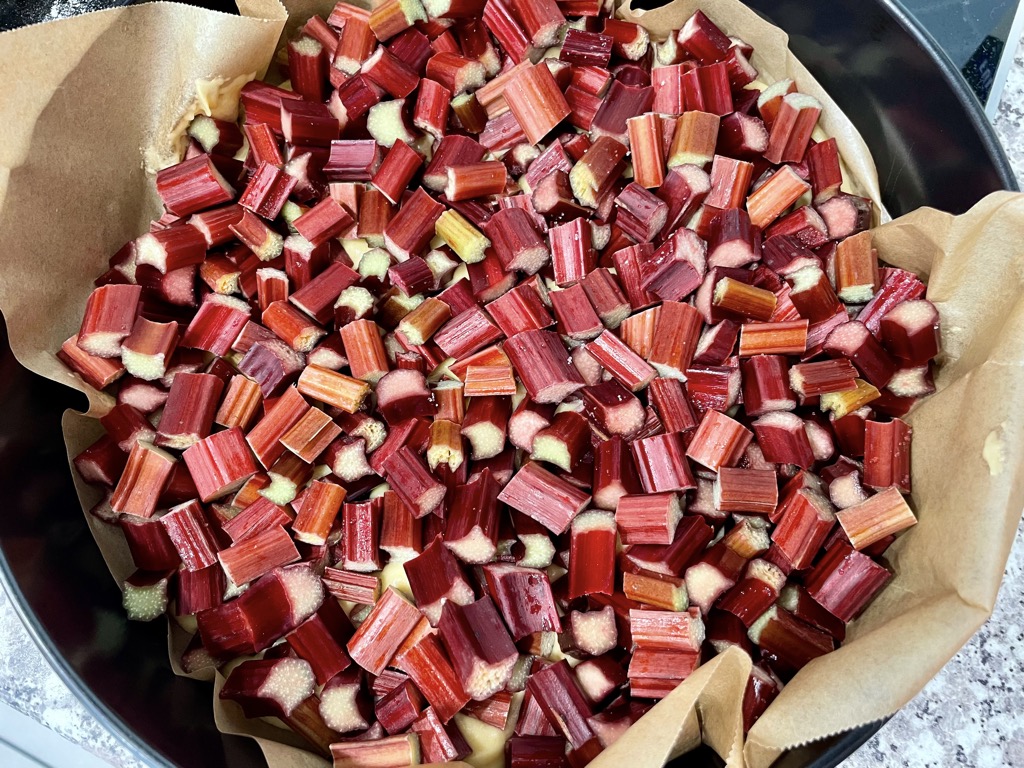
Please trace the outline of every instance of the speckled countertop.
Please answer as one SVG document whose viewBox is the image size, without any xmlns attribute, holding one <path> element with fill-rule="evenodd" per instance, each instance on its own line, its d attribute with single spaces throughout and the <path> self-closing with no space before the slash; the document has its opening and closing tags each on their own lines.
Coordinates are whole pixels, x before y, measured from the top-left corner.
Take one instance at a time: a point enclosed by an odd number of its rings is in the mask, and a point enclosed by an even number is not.
<svg viewBox="0 0 1024 768">
<path fill-rule="evenodd" d="M 898 713 L 853 756 L 843 763 L 844 768 L 919 768 L 1024 766 L 1024 689 L 1020 686 L 1024 676 L 1024 524 L 1018 532 L 1019 543 L 1011 554 L 993 617 L 910 704 Z M 0 700 L 119 768 L 142 768 L 142 764 L 83 707 L 42 657 L 14 611 L 9 598 L 0 587 Z M 994 121 L 997 136 L 1007 153 L 1017 178 L 1024 181 L 1024 39 L 1019 42 Z"/>
</svg>

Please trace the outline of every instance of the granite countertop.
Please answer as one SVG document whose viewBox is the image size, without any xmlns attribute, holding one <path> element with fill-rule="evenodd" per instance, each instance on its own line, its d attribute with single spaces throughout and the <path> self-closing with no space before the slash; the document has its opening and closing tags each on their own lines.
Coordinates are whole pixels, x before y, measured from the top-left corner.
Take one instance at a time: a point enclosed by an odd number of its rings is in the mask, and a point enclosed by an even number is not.
<svg viewBox="0 0 1024 768">
<path fill-rule="evenodd" d="M 1024 698 L 1019 682 L 1024 679 L 1024 544 L 1020 543 L 1012 551 L 994 613 L 987 623 L 910 704 L 901 710 L 855 754 L 843 763 L 844 768 L 972 766 L 978 768 L 1024 765 L 1024 718 L 1019 717 Z M 48 665 L 16 615 L 7 594 L 0 587 L 0 700 L 119 768 L 141 768 L 142 764 L 84 708 Z M 996 132 L 1018 179 L 1024 180 L 1024 38 L 1018 44 L 994 121 Z M 1017 538 L 1024 539 L 1024 523 Z"/>
</svg>

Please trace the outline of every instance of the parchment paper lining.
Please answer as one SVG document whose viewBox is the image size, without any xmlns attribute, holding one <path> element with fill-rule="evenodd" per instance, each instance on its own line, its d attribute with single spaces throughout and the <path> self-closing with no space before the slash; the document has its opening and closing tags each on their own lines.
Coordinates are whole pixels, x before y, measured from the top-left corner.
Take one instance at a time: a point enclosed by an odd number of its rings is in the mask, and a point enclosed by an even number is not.
<svg viewBox="0 0 1024 768">
<path fill-rule="evenodd" d="M 958 218 L 926 208 L 877 229 L 875 241 L 882 259 L 930 278 L 928 296 L 942 312 L 945 354 L 937 379 L 939 391 L 909 416 L 915 430 L 913 503 L 921 523 L 889 551 L 895 577 L 887 590 L 851 628 L 844 648 L 809 665 L 795 678 L 742 743 L 739 706 L 751 662 L 735 650 L 705 664 L 598 759 L 595 766 L 657 765 L 705 740 L 732 766 L 766 767 L 783 750 L 888 716 L 912 698 L 990 614 L 1024 500 L 1024 414 L 1019 407 L 1024 390 L 1024 265 L 1017 245 L 1024 241 L 1024 197 L 999 192 Z M 242 0 L 240 18 L 164 2 L 90 14 L 0 34 L 0 71 L 10 96 L 0 104 L 0 232 L 6 245 L 0 299 L 15 354 L 29 369 L 87 393 L 93 414 L 102 413 L 110 402 L 64 370 L 52 354 L 77 328 L 92 279 L 121 244 L 143 231 L 159 209 L 143 161 L 158 165 L 175 125 L 196 105 L 196 82 L 214 78 L 242 82 L 267 70 L 283 30 L 330 9 L 332 2 Z M 880 203 L 876 171 L 856 129 L 786 48 L 786 35 L 734 0 L 677 1 L 654 12 L 620 10 L 659 36 L 681 25 L 698 6 L 728 31 L 755 45 L 754 61 L 767 81 L 789 76 L 825 105 L 821 125 L 840 142 L 852 189 Z M 256 737 L 271 768 L 327 765 L 272 725 L 246 720 L 213 698 L 220 730 Z M 115 580 L 132 570 L 119 533 L 85 514 Z M 95 420 L 69 411 L 63 420 L 70 457 L 97 437 Z M 76 479 L 84 510 L 92 506 L 99 494 Z M 178 653 L 186 636 L 178 628 L 169 634 L 169 646 Z"/>
</svg>

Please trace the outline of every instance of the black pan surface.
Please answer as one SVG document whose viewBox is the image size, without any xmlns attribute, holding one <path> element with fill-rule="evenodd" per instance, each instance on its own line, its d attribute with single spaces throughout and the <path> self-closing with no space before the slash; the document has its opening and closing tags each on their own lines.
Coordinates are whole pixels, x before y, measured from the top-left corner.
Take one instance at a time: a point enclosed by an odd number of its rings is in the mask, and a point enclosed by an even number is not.
<svg viewBox="0 0 1024 768">
<path fill-rule="evenodd" d="M 212 721 L 210 685 L 175 677 L 167 663 L 163 623 L 139 624 L 125 621 L 119 595 L 91 538 L 77 502 L 63 446 L 59 420 L 65 408 L 85 409 L 84 397 L 23 370 L 10 352 L 5 324 L 0 323 L 0 483 L 6 499 L 0 521 L 0 575 L 16 609 L 49 662 L 94 715 L 151 766 L 248 768 L 263 761 L 252 741 L 220 734 Z M 790 34 L 792 49 L 857 125 L 875 156 L 886 205 L 894 216 L 926 204 L 960 213 L 990 191 L 1017 188 L 1010 167 L 976 101 L 950 61 L 896 2 L 853 0 L 748 0 L 749 5 Z M 877 723 L 786 755 L 777 764 L 783 768 L 832 768 L 855 750 L 878 729 Z M 49 19 L 51 0 L 23 0 L 0 5 L 0 30 Z M 682 757 L 676 764 L 695 768 L 722 764 L 708 749 Z M 127 0 L 80 0 L 72 5 L 76 12 L 128 4 Z M 212 0 L 193 3 L 230 11 L 234 5 Z"/>
</svg>

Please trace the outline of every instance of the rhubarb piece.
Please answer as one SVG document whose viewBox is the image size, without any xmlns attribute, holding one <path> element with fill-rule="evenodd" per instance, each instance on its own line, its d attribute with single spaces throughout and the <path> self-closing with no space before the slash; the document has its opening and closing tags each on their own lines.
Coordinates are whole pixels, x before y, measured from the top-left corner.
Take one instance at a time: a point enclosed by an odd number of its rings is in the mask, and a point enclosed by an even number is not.
<svg viewBox="0 0 1024 768">
<path fill-rule="evenodd" d="M 324 721 L 332 730 L 343 734 L 355 731 L 363 731 L 369 727 L 372 719 L 372 707 L 363 689 L 361 670 L 350 667 L 329 681 L 323 688 L 320 695 L 319 713 Z M 349 741 L 342 744 L 370 743 Z"/>
<path fill-rule="evenodd" d="M 378 700 L 375 706 L 375 713 L 378 721 L 389 734 L 400 733 L 407 730 L 418 719 L 425 704 L 424 700 L 415 687 L 410 681 L 406 680 Z"/>
<path fill-rule="evenodd" d="M 560 60 L 579 66 L 595 66 L 607 68 L 611 56 L 614 39 L 607 35 L 573 28 L 569 28 L 566 33 L 559 56 Z"/>
<path fill-rule="evenodd" d="M 790 464 L 806 469 L 811 469 L 816 459 L 802 419 L 793 413 L 782 411 L 765 413 L 752 424 L 758 443 L 766 460 L 773 463 Z"/>
<path fill-rule="evenodd" d="M 75 457 L 73 461 L 76 471 L 86 483 L 104 485 L 110 487 L 114 486 L 124 470 L 127 460 L 127 455 L 108 434 L 105 434 Z"/>
<path fill-rule="evenodd" d="M 637 572 L 623 571 L 623 594 L 629 599 L 653 608 L 676 612 L 687 610 L 689 602 L 684 578 L 638 569 Z"/>
<path fill-rule="evenodd" d="M 599 610 L 589 611 L 571 611 L 569 618 L 569 624 L 574 646 L 579 650 L 591 656 L 599 656 L 613 650 L 617 645 L 618 632 L 616 628 L 614 612 L 610 605 Z"/>
<path fill-rule="evenodd" d="M 210 294 L 202 303 L 181 337 L 180 346 L 192 349 L 199 349 L 220 356 L 226 355 L 238 339 L 250 317 L 250 308 L 246 303 L 235 297 Z"/>
<path fill-rule="evenodd" d="M 785 357 L 778 355 L 759 355 L 743 359 L 741 363 L 744 409 L 748 416 L 760 416 L 771 411 L 787 411 L 795 409 L 797 403 L 789 384 L 789 372 Z"/>
<path fill-rule="evenodd" d="M 710 177 L 711 188 L 705 200 L 705 205 L 718 209 L 739 208 L 743 206 L 750 184 L 754 166 L 750 163 L 716 154 L 713 159 Z"/>
<path fill-rule="evenodd" d="M 565 23 L 565 19 L 555 0 L 542 0 L 538 2 L 529 2 L 525 0 L 510 0 L 510 6 L 513 12 L 519 20 L 532 45 L 538 48 L 546 48 L 557 44 L 560 31 Z M 499 43 L 505 47 L 499 36 Z"/>
<path fill-rule="evenodd" d="M 218 547 L 206 516 L 198 502 L 193 500 L 174 507 L 161 517 L 160 521 L 184 568 L 189 571 L 199 571 L 216 564 Z M 136 558 L 136 564 L 142 566 Z"/>
<path fill-rule="evenodd" d="M 566 661 L 562 660 L 543 669 L 535 671 L 530 677 L 527 684 L 527 690 L 551 722 L 556 723 L 573 749 L 584 754 L 593 754 L 601 749 L 588 722 L 594 711 L 580 689 L 573 672 Z"/>
<path fill-rule="evenodd" d="M 345 503 L 342 507 L 342 564 L 346 570 L 361 573 L 377 571 L 382 567 L 379 550 L 379 539 L 380 523 L 383 504 L 382 498 L 378 497 L 368 501 L 356 503 Z"/>
<path fill-rule="evenodd" d="M 565 349 L 557 335 L 547 330 L 533 330 L 519 333 L 507 340 L 503 348 L 532 400 L 540 404 L 561 402 L 571 394 L 584 386 L 584 381 L 577 371 L 569 366 Z"/>
<path fill-rule="evenodd" d="M 444 206 L 432 199 L 419 187 L 384 228 L 384 240 L 389 251 L 397 258 L 403 261 L 424 251 L 434 232 L 434 226 L 444 211 Z"/>
<path fill-rule="evenodd" d="M 614 378 L 633 393 L 645 388 L 657 375 L 656 370 L 638 355 L 609 330 L 605 330 L 598 338 L 586 345 L 586 349 L 607 371 Z"/>
<path fill-rule="evenodd" d="M 912 429 L 907 423 L 898 418 L 886 423 L 871 421 L 865 422 L 864 465 L 863 483 L 879 491 L 894 485 L 904 494 L 911 492 L 910 456 Z"/>
<path fill-rule="evenodd" d="M 581 284 L 590 302 L 604 326 L 613 330 L 617 329 L 630 313 L 631 307 L 615 276 L 607 268 L 600 268 L 592 271 L 583 278 Z"/>
<path fill-rule="evenodd" d="M 419 79 L 416 71 L 387 48 L 380 47 L 361 64 L 360 70 L 367 79 L 397 99 L 403 99 L 408 96 L 416 89 Z"/>
<path fill-rule="evenodd" d="M 616 519 L 611 513 L 600 511 L 584 512 L 574 518 L 571 525 L 570 540 L 568 596 L 572 599 L 597 593 L 610 595 L 614 590 L 615 573 Z"/>
<path fill-rule="evenodd" d="M 301 352 L 297 352 L 284 342 L 276 339 L 255 342 L 238 364 L 239 372 L 256 381 L 264 398 L 272 397 L 280 392 L 297 377 L 302 370 L 305 360 Z"/>
<path fill-rule="evenodd" d="M 309 397 L 331 405 L 348 413 L 354 413 L 359 409 L 370 390 L 369 385 L 351 377 L 310 364 L 302 372 L 298 379 L 297 388 L 299 392 Z"/>
<path fill-rule="evenodd" d="M 157 192 L 166 209 L 174 215 L 181 217 L 224 203 L 230 202 L 234 198 L 235 192 L 219 171 L 209 155 L 201 154 L 164 169 L 157 174 L 155 183 Z"/>
<path fill-rule="evenodd" d="M 135 367 L 152 374 L 151 366 L 161 366 L 173 350 L 176 339 L 176 330 L 173 325 L 152 323 L 141 317 L 137 318 L 142 290 L 139 286 L 111 284 L 98 287 L 90 294 L 76 340 L 77 346 L 87 354 L 101 358 L 121 358 L 125 366 L 132 362 Z M 149 375 L 148 380 L 159 378 L 163 374 Z M 150 362 L 149 356 L 156 358 Z"/>
<path fill-rule="evenodd" d="M 886 489 L 858 504 L 838 512 L 836 516 L 850 541 L 857 550 L 862 550 L 887 537 L 898 533 L 916 524 L 917 520 L 901 494 L 899 488 L 894 486 Z"/>
<path fill-rule="evenodd" d="M 283 252 L 283 237 L 250 211 L 246 210 L 237 223 L 230 226 L 231 230 L 239 240 L 244 244 L 262 261 L 271 261 Z M 140 243 L 140 252 L 139 263 L 151 263 L 159 268 L 162 262 L 166 271 L 169 263 L 180 263 L 178 255 L 174 253 L 175 261 L 171 262 L 172 254 L 165 249 L 163 259 L 155 250 L 151 261 L 142 262 L 142 255 L 143 247 Z M 198 263 L 201 259 L 196 259 L 194 263 Z"/>
<path fill-rule="evenodd" d="M 817 206 L 838 194 L 843 180 L 837 143 L 833 137 L 829 139 L 815 143 L 808 148 L 806 156 L 807 165 L 813 192 L 813 201 Z"/>
<path fill-rule="evenodd" d="M 417 22 L 425 22 L 427 18 L 426 11 L 419 0 L 386 0 L 371 11 L 368 22 L 377 40 L 384 42 L 407 29 Z"/>
<path fill-rule="evenodd" d="M 475 397 L 471 399 L 461 426 L 461 434 L 470 442 L 472 458 L 476 460 L 491 458 L 501 453 L 505 443 L 511 406 L 511 401 L 503 397 L 491 396 L 487 397 Z"/>
<path fill-rule="evenodd" d="M 807 320 L 796 320 L 783 322 L 745 323 L 741 326 L 740 332 L 739 355 L 743 357 L 787 355 L 802 355 L 807 350 L 808 326 Z"/>
<path fill-rule="evenodd" d="M 663 228 L 667 220 L 668 208 L 666 203 L 635 181 L 625 187 L 614 200 L 617 208 L 616 223 L 629 237 L 638 242 L 651 242 Z"/>
<path fill-rule="evenodd" d="M 566 286 L 583 279 L 596 267 L 597 256 L 595 250 L 591 228 L 583 218 L 577 218 L 567 223 L 550 228 L 548 234 L 551 247 L 551 259 L 556 283 L 561 286 Z"/>
<path fill-rule="evenodd" d="M 661 377 L 684 378 L 684 373 L 690 366 L 698 343 L 702 320 L 700 313 L 691 306 L 673 301 L 665 301 L 661 306 L 654 329 L 652 344 L 646 358 Z"/>
<path fill-rule="evenodd" d="M 453 202 L 500 194 L 506 189 L 507 177 L 505 165 L 498 161 L 483 161 L 476 163 L 447 167 L 447 182 L 444 189 L 445 198 Z"/>
<path fill-rule="evenodd" d="M 859 615 L 890 579 L 892 574 L 884 567 L 863 553 L 842 542 L 838 542 L 826 550 L 825 554 L 808 574 L 805 581 L 808 594 L 835 617 L 844 622 L 850 622 Z"/>
<path fill-rule="evenodd" d="M 777 301 L 776 296 L 770 291 L 743 283 L 730 277 L 724 277 L 715 284 L 712 306 L 730 314 L 734 316 L 765 322 L 770 320 L 775 310 Z"/>
<path fill-rule="evenodd" d="M 828 534 L 834 526 L 836 516 L 830 502 L 818 493 L 808 489 L 803 489 L 794 494 L 780 504 L 779 511 L 781 518 L 771 538 L 795 569 L 804 569 L 810 565 Z"/>
<path fill-rule="evenodd" d="M 484 66 L 478 61 L 464 57 L 453 51 L 439 51 L 428 60 L 426 66 L 426 74 L 427 78 L 437 81 L 447 88 L 453 95 L 458 96 L 477 89 L 484 84 L 486 76 Z"/>
<path fill-rule="evenodd" d="M 510 768 L 558 768 L 565 764 L 566 741 L 562 736 L 546 735 L 515 735 L 506 742 L 506 759 Z"/>
<path fill-rule="evenodd" d="M 722 597 L 718 604 L 719 608 L 737 617 L 749 628 L 756 619 L 775 603 L 786 581 L 786 575 L 776 566 L 762 559 L 755 559 L 750 561 L 744 577 Z"/>
<path fill-rule="evenodd" d="M 445 546 L 453 552 L 465 563 L 482 564 L 493 560 L 497 551 L 499 512 L 497 499 L 499 486 L 486 468 L 478 477 L 463 485 L 456 486 L 453 492 L 445 527 Z"/>
<path fill-rule="evenodd" d="M 531 145 L 536 145 L 560 122 L 570 114 L 570 109 L 549 68 L 543 65 L 526 66 L 511 77 L 505 86 L 503 96 L 509 108 L 524 132 L 527 140 Z M 553 0 L 549 3 L 554 6 Z"/>
<path fill-rule="evenodd" d="M 447 602 L 442 610 L 438 628 L 440 637 L 465 690 L 474 701 L 483 701 L 504 688 L 512 672 L 518 653 L 491 599 L 486 597 L 464 606 Z"/>
<path fill-rule="evenodd" d="M 159 273 L 158 278 L 170 274 L 184 274 L 180 270 L 198 265 L 204 260 L 206 252 L 205 238 L 196 228 L 185 225 L 171 227 L 142 235 L 134 241 L 136 267 L 150 266 Z M 124 308 L 108 307 L 97 304 L 98 310 L 104 313 L 113 312 L 126 316 L 121 325 L 127 324 L 128 330 L 134 318 L 134 312 L 124 313 Z M 131 295 L 139 290 L 130 286 L 103 286 L 116 289 L 110 296 Z M 94 318 L 88 310 L 84 321 L 105 323 L 117 320 L 118 314 L 108 319 L 101 314 Z M 100 325 L 95 331 L 121 334 L 117 342 L 127 334 L 115 327 L 107 329 Z M 97 302 L 104 300 L 98 295 Z M 257 220 L 258 227 L 264 225 Z"/>
<path fill-rule="evenodd" d="M 521 208 L 516 207 L 502 209 L 493 214 L 484 227 L 494 246 L 494 251 L 504 269 L 508 271 L 516 270 L 534 274 L 547 262 L 549 254 L 543 240 L 537 232 L 529 213 Z"/>
<path fill-rule="evenodd" d="M 367 617 L 346 645 L 352 660 L 372 674 L 380 674 L 389 663 L 397 649 L 413 629 L 420 617 L 419 611 L 394 588 L 389 587 L 372 609 Z"/>
<path fill-rule="evenodd" d="M 706 410 L 686 452 L 686 456 L 713 471 L 719 471 L 721 467 L 736 466 L 753 435 L 750 431 L 734 420 L 716 410 Z"/>
<path fill-rule="evenodd" d="M 156 433 L 150 422 L 142 412 L 127 404 L 117 404 L 107 414 L 100 418 L 100 423 L 106 431 L 115 441 L 120 450 L 125 452 L 130 451 L 137 442 L 154 442 Z"/>
<path fill-rule="evenodd" d="M 686 458 L 684 442 L 681 433 L 666 433 L 632 441 L 631 447 L 638 473 L 644 489 L 648 494 L 688 490 L 696 487 L 695 480 Z M 663 541 L 646 543 L 669 543 L 672 534 L 668 534 Z"/>
<path fill-rule="evenodd" d="M 449 601 L 463 606 L 474 600 L 473 591 L 466 579 L 458 562 L 448 549 L 437 539 L 425 548 L 421 554 L 407 561 L 404 565 L 411 589 L 420 611 L 433 625 L 437 625 L 444 602 Z"/>
<path fill-rule="evenodd" d="M 614 510 L 622 497 L 628 494 L 637 494 L 642 490 L 631 452 L 627 448 L 627 443 L 619 436 L 614 436 L 609 440 L 602 441 L 595 449 L 593 496 L 595 506 L 602 509 Z"/>
<path fill-rule="evenodd" d="M 925 284 L 914 274 L 902 269 L 890 269 L 886 274 L 877 292 L 860 311 L 857 316 L 857 320 L 864 323 L 873 335 L 879 332 L 881 319 L 896 307 L 902 303 L 922 298 L 925 293 Z"/>
<path fill-rule="evenodd" d="M 570 411 L 564 411 L 554 416 L 549 425 L 536 432 L 531 445 L 531 460 L 536 461 L 546 461 L 568 472 L 582 459 L 584 454 L 590 448 L 590 431 L 588 423 L 580 414 Z"/>
<path fill-rule="evenodd" d="M 325 685 L 337 675 L 350 667 L 351 661 L 344 649 L 344 645 L 351 636 L 354 630 L 350 622 L 338 603 L 332 600 L 326 600 L 317 612 L 289 633 L 286 638 L 287 645 L 296 655 L 310 663 L 318 685 Z"/>
<path fill-rule="evenodd" d="M 280 439 L 281 444 L 307 464 L 312 464 L 341 433 L 341 428 L 325 413 L 316 408 L 310 408 L 291 429 L 286 432 Z"/>
<path fill-rule="evenodd" d="M 331 142 L 329 156 L 322 171 L 329 182 L 369 182 L 376 173 L 381 160 L 379 146 L 372 140 L 339 140 Z M 349 83 L 358 82 L 357 78 L 350 78 Z"/>
<path fill-rule="evenodd" d="M 471 754 L 472 750 L 456 723 L 443 723 L 432 707 L 428 707 L 418 719 L 410 726 L 419 739 L 422 759 L 432 763 L 444 763 L 461 760 Z"/>
<path fill-rule="evenodd" d="M 330 748 L 334 768 L 366 768 L 373 766 L 380 768 L 402 768 L 419 765 L 421 760 L 420 740 L 414 732 L 361 741 L 351 740 L 331 743 Z M 386 0 L 374 13 L 377 14 L 381 8 L 399 7 L 399 0 Z M 399 22 L 389 23 L 385 28 L 382 22 L 378 22 L 378 28 L 393 29 Z M 387 33 L 374 30 L 379 36 Z M 397 18 L 404 19 L 404 15 L 399 14 Z M 406 5 L 412 5 L 406 0 Z"/>
<path fill-rule="evenodd" d="M 219 552 L 217 556 L 223 570 L 232 583 L 239 585 L 247 584 L 272 571 L 276 568 L 296 562 L 301 558 L 290 536 L 282 526 L 278 525 L 248 537 Z"/>
<path fill-rule="evenodd" d="M 687 568 L 684 575 L 692 611 L 697 609 L 706 616 L 712 606 L 720 597 L 737 583 L 748 560 L 726 545 L 724 541 L 720 541 L 705 551 L 697 562 Z"/>
<path fill-rule="evenodd" d="M 435 225 L 436 234 L 467 264 L 473 264 L 482 261 L 485 257 L 485 253 L 491 246 L 491 241 L 486 237 L 464 217 L 455 210 L 447 210 L 440 216 Z"/>
<path fill-rule="evenodd" d="M 920 365 L 937 356 L 941 348 L 940 320 L 938 311 L 932 303 L 926 300 L 912 300 L 903 302 L 882 316 L 879 326 L 881 340 L 885 348 L 894 356 L 907 363 Z"/>
<path fill-rule="evenodd" d="M 263 324 L 297 352 L 309 352 L 326 335 L 326 331 L 289 303 L 283 300 L 272 302 L 264 311 L 261 317 Z"/>
<path fill-rule="evenodd" d="M 299 541 L 313 545 L 321 545 L 325 543 L 340 509 L 346 494 L 345 489 L 333 483 L 318 480 L 312 483 L 302 497 L 302 503 L 292 526 L 293 536 Z"/>
<path fill-rule="evenodd" d="M 381 337 L 381 330 L 372 320 L 360 319 L 341 327 L 340 333 L 349 361 L 351 373 L 354 377 L 375 385 L 389 370 L 387 355 Z"/>
<path fill-rule="evenodd" d="M 304 701 L 314 693 L 315 680 L 312 668 L 304 659 L 280 658 L 248 660 L 234 668 L 227 677 L 219 695 L 222 700 L 233 701 L 239 705 L 247 717 L 287 717 Z"/>
<path fill-rule="evenodd" d="M 665 301 L 678 301 L 691 293 L 700 286 L 706 267 L 706 244 L 690 229 L 677 229 L 665 243 L 656 251 L 648 262 L 641 262 L 642 278 L 642 287 Z"/>
<path fill-rule="evenodd" d="M 521 467 L 499 494 L 499 500 L 543 524 L 554 533 L 561 534 L 566 530 L 573 519 L 587 506 L 591 497 L 563 479 L 545 470 L 539 463 L 531 461 Z"/>
<path fill-rule="evenodd" d="M 820 410 L 832 412 L 830 418 L 837 422 L 878 399 L 880 395 L 879 390 L 870 384 L 858 378 L 855 382 L 856 386 L 854 390 L 823 394 L 820 398 Z M 862 448 L 853 450 L 855 455 L 862 455 Z M 845 439 L 855 438 L 857 433 L 853 433 Z M 863 422 L 859 430 L 862 434 Z"/>
<path fill-rule="evenodd" d="M 672 492 L 661 492 L 642 495 L 626 495 L 619 498 L 615 513 L 615 518 L 623 544 L 642 544 L 667 545 L 672 543 L 682 512 L 677 495 Z"/>
<path fill-rule="evenodd" d="M 815 362 L 805 362 L 790 369 L 790 383 L 796 393 L 805 398 L 830 392 L 848 392 L 857 388 L 857 371 L 848 359 L 840 358 Z"/>
<path fill-rule="evenodd" d="M 261 163 L 250 178 L 248 184 L 238 199 L 238 203 L 242 208 L 270 221 L 276 218 L 296 185 L 296 179 L 286 173 L 279 167 L 266 163 Z"/>
<path fill-rule="evenodd" d="M 782 97 L 777 114 L 771 122 L 769 142 L 763 158 L 774 164 L 802 162 L 822 109 L 821 104 L 812 97 L 797 93 L 789 93 Z"/>
<path fill-rule="evenodd" d="M 245 430 L 251 425 L 254 418 L 263 401 L 263 397 L 259 390 L 259 384 L 241 375 L 231 377 L 216 414 L 213 419 L 214 423 L 226 428 L 237 427 Z"/>
<path fill-rule="evenodd" d="M 575 197 L 581 204 L 590 208 L 596 208 L 599 201 L 612 186 L 624 168 L 625 146 L 610 136 L 600 136 L 594 142 L 581 159 L 575 164 L 570 172 L 570 183 Z"/>
<path fill-rule="evenodd" d="M 441 84 L 428 78 L 423 78 L 420 82 L 413 114 L 413 123 L 415 127 L 439 139 L 445 135 L 452 96 L 451 91 Z"/>
<path fill-rule="evenodd" d="M 502 296 L 489 303 L 485 309 L 506 336 L 510 336 L 522 331 L 543 329 L 553 325 L 555 321 L 545 305 L 540 292 L 534 278 L 529 281 L 523 282 Z"/>
<path fill-rule="evenodd" d="M 633 645 L 638 649 L 667 651 L 698 652 L 705 636 L 705 627 L 699 612 L 693 607 L 687 611 L 681 612 L 631 609 L 628 614 Z"/>
<path fill-rule="evenodd" d="M 110 501 L 111 508 L 115 513 L 128 514 L 144 518 L 152 517 L 156 509 L 159 497 L 173 469 L 176 459 L 171 455 L 147 442 L 139 441 L 132 446 L 127 461 L 126 466 L 113 491 Z"/>
<path fill-rule="evenodd" d="M 837 245 L 834 262 L 836 291 L 840 299 L 848 303 L 862 303 L 870 300 L 879 286 L 879 275 L 877 255 L 872 248 L 872 236 L 870 232 L 862 232 L 844 240 Z"/>
<path fill-rule="evenodd" d="M 381 588 L 380 578 L 371 574 L 354 573 L 339 569 L 327 567 L 322 577 L 326 589 L 335 599 L 351 602 L 362 605 L 373 605 L 379 600 Z"/>
<path fill-rule="evenodd" d="M 687 108 L 685 112 L 681 110 L 673 113 L 681 115 L 677 121 L 671 147 L 667 157 L 668 168 L 675 168 L 685 165 L 692 165 L 702 168 L 715 159 L 715 149 L 720 128 L 720 119 L 718 115 L 696 109 Z M 685 75 L 672 80 L 672 90 L 678 93 L 671 101 L 684 98 L 685 87 L 683 83 Z M 655 76 L 656 101 L 659 78 Z M 674 74 L 678 72 L 674 67 L 668 67 Z"/>
<path fill-rule="evenodd" d="M 777 606 L 772 606 L 750 626 L 748 633 L 749 638 L 765 652 L 770 653 L 778 663 L 788 670 L 797 671 L 815 658 L 833 650 L 835 645 L 833 638 L 828 634 L 801 621 L 788 612 Z"/>
<path fill-rule="evenodd" d="M 607 435 L 631 436 L 640 432 L 646 420 L 646 414 L 640 401 L 615 380 L 609 380 L 593 386 L 589 386 L 582 390 L 583 400 L 583 411 L 591 422 L 595 424 Z"/>
<path fill-rule="evenodd" d="M 444 464 L 453 472 L 459 469 L 466 458 L 463 448 L 460 424 L 450 420 L 437 418 L 431 423 L 430 437 L 426 454 L 426 459 L 431 471 L 435 471 L 438 465 Z"/>
<path fill-rule="evenodd" d="M 284 302 L 288 299 L 289 287 L 289 280 L 285 271 L 271 268 L 261 268 L 256 270 L 257 290 L 257 299 L 260 310 L 265 312 L 273 302 Z M 269 324 L 264 320 L 265 325 Z"/>
<path fill-rule="evenodd" d="M 834 329 L 824 341 L 823 351 L 831 357 L 843 357 L 849 360 L 869 383 L 879 388 L 883 387 L 892 379 L 896 366 L 892 359 L 862 322 L 855 320 L 843 324 Z"/>
<path fill-rule="evenodd" d="M 253 453 L 265 467 L 271 466 L 286 450 L 279 442 L 281 437 L 296 424 L 310 407 L 295 387 L 288 387 L 267 411 L 265 415 L 247 435 L 246 440 Z M 218 437 L 214 434 L 208 441 Z"/>
<path fill-rule="evenodd" d="M 548 578 L 545 572 L 537 569 L 502 563 L 496 563 L 483 566 L 487 590 L 499 609 L 514 640 L 518 641 L 534 632 L 561 632 L 561 625 Z"/>
<path fill-rule="evenodd" d="M 726 512 L 737 512 L 770 515 L 774 513 L 779 500 L 778 488 L 774 471 L 770 470 L 733 468 L 722 467 L 715 481 L 714 490 L 715 509 Z"/>
<path fill-rule="evenodd" d="M 288 526 L 292 521 L 292 515 L 290 511 L 258 493 L 251 502 L 247 502 L 241 512 L 225 522 L 221 522 L 220 526 L 222 531 L 232 542 L 236 543 L 277 526 Z M 241 500 L 237 495 L 233 502 L 241 504 Z M 268 477 L 265 486 L 259 490 L 263 490 L 270 485 Z"/>
<path fill-rule="evenodd" d="M 429 634 L 424 636 L 414 645 L 404 650 L 396 659 L 396 666 L 407 674 L 416 686 L 423 694 L 442 722 L 447 723 L 470 699 L 469 694 L 463 689 L 459 675 L 453 668 L 438 637 L 434 635 Z"/>
<path fill-rule="evenodd" d="M 744 732 L 748 731 L 782 690 L 783 685 L 776 675 L 761 665 L 755 664 L 752 668 L 743 700 L 743 722 Z"/>
<path fill-rule="evenodd" d="M 810 190 L 810 185 L 795 172 L 792 167 L 787 165 L 775 172 L 747 198 L 747 209 L 752 224 L 763 230 Z"/>
<path fill-rule="evenodd" d="M 421 458 L 407 447 L 403 447 L 385 461 L 384 467 L 389 483 L 402 499 L 414 512 L 415 517 L 420 518 L 434 511 L 443 501 L 446 490 L 444 486 L 432 476 Z"/>
<path fill-rule="evenodd" d="M 582 284 L 577 283 L 565 289 L 551 292 L 549 296 L 559 329 L 563 336 L 576 341 L 588 341 L 599 335 L 605 328 L 589 300 Z"/>
</svg>

